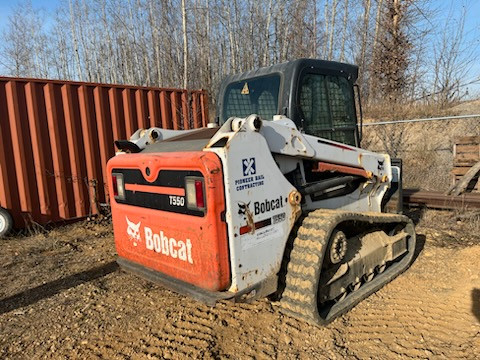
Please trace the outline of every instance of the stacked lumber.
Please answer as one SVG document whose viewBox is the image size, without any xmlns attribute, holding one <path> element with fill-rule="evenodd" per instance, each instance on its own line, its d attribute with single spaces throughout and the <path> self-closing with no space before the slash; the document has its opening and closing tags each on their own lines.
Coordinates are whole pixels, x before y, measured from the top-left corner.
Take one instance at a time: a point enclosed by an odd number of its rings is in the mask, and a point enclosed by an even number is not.
<svg viewBox="0 0 480 360">
<path fill-rule="evenodd" d="M 455 139 L 454 150 L 453 148 L 454 162 L 454 166 L 451 172 L 452 176 L 452 184 L 456 184 L 462 176 L 466 174 L 470 168 L 480 161 L 480 136 L 463 136 Z M 478 173 L 470 182 L 466 190 L 467 192 L 471 191 L 480 192 L 480 185 Z"/>
</svg>

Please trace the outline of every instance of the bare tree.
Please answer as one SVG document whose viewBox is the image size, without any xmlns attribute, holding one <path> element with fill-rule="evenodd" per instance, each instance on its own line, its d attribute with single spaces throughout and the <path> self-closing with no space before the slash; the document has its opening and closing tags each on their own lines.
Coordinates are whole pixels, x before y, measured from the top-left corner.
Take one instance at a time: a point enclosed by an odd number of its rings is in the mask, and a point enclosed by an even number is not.
<svg viewBox="0 0 480 360">
<path fill-rule="evenodd" d="M 183 87 L 186 88 L 188 87 L 188 45 L 187 24 L 187 14 L 185 4 L 185 0 L 181 0 L 182 8 L 182 19 L 183 41 L 183 65 L 184 69 L 183 78 Z"/>
<path fill-rule="evenodd" d="M 336 10 L 337 6 L 337 0 L 333 0 L 331 13 L 330 28 L 329 42 L 328 49 L 328 60 L 332 60 L 333 48 L 334 39 L 335 27 Z"/>
<path fill-rule="evenodd" d="M 340 54 L 339 59 L 342 63 L 344 61 L 345 57 L 345 44 L 347 36 L 348 13 L 349 0 L 345 0 L 344 3 L 344 15 L 343 20 L 342 37 Z"/>
<path fill-rule="evenodd" d="M 464 30 L 465 24 L 465 7 L 460 14 L 456 18 L 452 8 L 433 47 L 433 58 L 434 78 L 432 86 L 432 98 L 437 102 L 444 106 L 459 99 L 464 94 L 462 91 L 463 86 L 472 82 L 479 82 L 470 73 L 473 66 L 477 59 L 475 55 L 476 45 L 468 42 L 466 39 Z"/>
<path fill-rule="evenodd" d="M 365 0 L 363 6 L 364 6 L 362 20 L 361 41 L 361 45 L 359 57 L 360 75 L 360 82 L 364 84 L 365 77 L 366 67 L 367 69 L 366 62 L 366 57 L 368 41 L 369 33 L 370 12 L 371 8 L 371 0 Z"/>
<path fill-rule="evenodd" d="M 374 55 L 374 64 L 372 67 L 372 77 L 374 75 L 377 88 L 381 93 L 386 95 L 389 101 L 394 103 L 400 101 L 407 84 L 406 72 L 409 65 L 409 52 L 411 48 L 411 44 L 407 36 L 406 27 L 406 19 L 412 0 L 403 1 L 397 0 L 385 0 L 385 4 L 386 8 L 381 19 L 382 31 L 378 40 L 378 47 Z"/>
<path fill-rule="evenodd" d="M 72 0 L 60 3 L 46 25 L 47 16 L 33 7 L 28 1 L 17 5 L 0 40 L 0 71 L 8 75 L 47 77 L 81 80 L 172 87 L 203 87 L 216 94 L 221 80 L 225 75 L 302 57 L 319 57 L 359 64 L 360 71 L 359 83 L 368 102 L 379 102 L 386 97 L 391 101 L 412 100 L 421 93 L 433 101 L 448 102 L 461 96 L 465 79 L 474 78 L 476 74 L 468 74 L 478 50 L 465 40 L 465 16 L 456 19 L 454 15 L 437 33 L 429 35 L 435 25 L 428 5 L 430 0 L 270 0 L 266 1 L 246 0 Z"/>
<path fill-rule="evenodd" d="M 48 75 L 48 59 L 47 38 L 43 28 L 43 12 L 34 10 L 30 1 L 19 5 L 8 18 L 8 26 L 6 30 L 3 34 L 3 44 L 1 45 L 0 60 L 1 64 L 14 76 L 35 77 L 44 77 Z"/>
</svg>

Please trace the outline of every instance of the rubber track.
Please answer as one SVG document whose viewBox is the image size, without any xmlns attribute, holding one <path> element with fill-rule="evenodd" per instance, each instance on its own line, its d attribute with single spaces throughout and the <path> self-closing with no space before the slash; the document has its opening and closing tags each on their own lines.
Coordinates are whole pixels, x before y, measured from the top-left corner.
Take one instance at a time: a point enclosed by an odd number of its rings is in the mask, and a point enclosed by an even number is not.
<svg viewBox="0 0 480 360">
<path fill-rule="evenodd" d="M 282 309 L 287 313 L 293 316 L 317 325 L 325 325 L 350 309 L 359 302 L 377 290 L 397 276 L 409 266 L 414 255 L 415 243 L 415 235 L 413 223 L 410 219 L 403 215 L 375 213 L 360 213 L 332 210 L 319 209 L 309 213 L 303 220 L 294 239 L 286 274 L 285 279 L 285 287 L 280 302 Z M 408 253 L 403 259 L 387 268 L 384 273 L 377 275 L 371 282 L 362 285 L 360 289 L 347 295 L 346 299 L 334 305 L 324 319 L 318 313 L 317 302 L 318 285 L 325 251 L 331 234 L 338 224 L 345 221 L 357 221 L 374 226 L 389 223 L 402 223 L 406 226 L 405 230 L 411 235 L 408 244 Z"/>
</svg>

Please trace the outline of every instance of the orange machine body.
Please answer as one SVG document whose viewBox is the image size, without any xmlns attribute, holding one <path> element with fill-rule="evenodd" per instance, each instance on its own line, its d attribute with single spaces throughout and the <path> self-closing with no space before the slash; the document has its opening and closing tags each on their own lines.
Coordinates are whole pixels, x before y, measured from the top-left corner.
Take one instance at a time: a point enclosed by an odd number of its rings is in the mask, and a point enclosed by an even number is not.
<svg viewBox="0 0 480 360">
<path fill-rule="evenodd" d="M 230 285 L 230 273 L 229 254 L 225 216 L 225 200 L 222 165 L 217 155 L 213 153 L 197 151 L 198 152 L 169 152 L 167 157 L 160 153 L 132 154 L 120 154 L 111 159 L 108 163 L 109 190 L 116 248 L 119 256 L 131 262 L 209 291 L 225 291 Z M 185 179 L 188 175 L 204 179 L 205 210 L 201 212 L 188 210 L 185 199 L 186 195 Z M 119 200 L 115 195 L 112 173 L 122 173 L 125 191 L 125 200 Z"/>
</svg>

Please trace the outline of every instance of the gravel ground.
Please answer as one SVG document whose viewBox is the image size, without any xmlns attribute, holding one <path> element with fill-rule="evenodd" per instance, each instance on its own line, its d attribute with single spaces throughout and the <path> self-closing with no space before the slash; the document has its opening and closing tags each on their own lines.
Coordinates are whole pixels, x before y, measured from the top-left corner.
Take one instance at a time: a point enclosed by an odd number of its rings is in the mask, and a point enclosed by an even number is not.
<svg viewBox="0 0 480 360">
<path fill-rule="evenodd" d="M 419 255 L 410 269 L 327 327 L 319 328 L 283 315 L 274 303 L 263 300 L 248 304 L 220 303 L 212 308 L 120 271 L 115 262 L 115 252 L 110 224 L 90 222 L 67 226 L 38 234 L 1 240 L 0 273 L 0 358 L 9 359 L 60 358 L 139 359 L 162 358 L 223 358 L 336 359 L 340 358 L 379 359 L 412 358 L 416 359 L 439 358 L 452 359 L 457 358 L 480 359 L 480 239 L 470 225 L 453 221 L 440 213 L 429 213 L 427 217 L 435 226 L 423 224 L 417 227 Z"/>
</svg>

